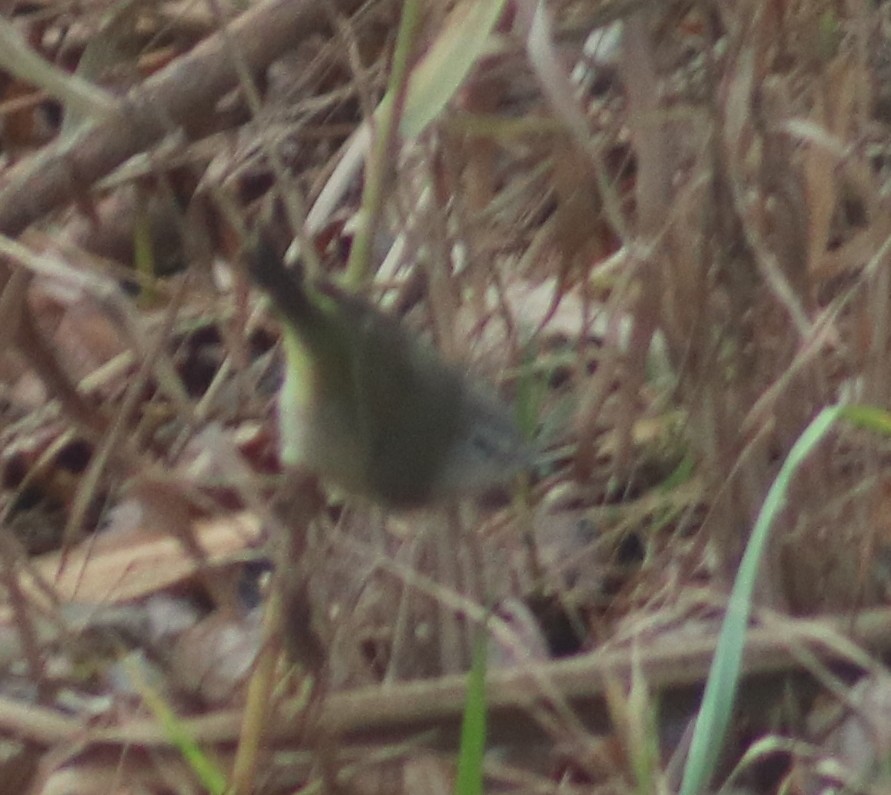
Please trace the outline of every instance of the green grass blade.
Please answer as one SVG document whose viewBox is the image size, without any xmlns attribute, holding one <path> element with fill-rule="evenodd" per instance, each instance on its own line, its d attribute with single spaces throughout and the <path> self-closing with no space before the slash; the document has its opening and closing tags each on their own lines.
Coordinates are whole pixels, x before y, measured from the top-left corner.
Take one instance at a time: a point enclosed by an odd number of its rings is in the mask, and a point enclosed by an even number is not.
<svg viewBox="0 0 891 795">
<path fill-rule="evenodd" d="M 886 435 L 891 435 L 891 413 L 883 409 L 866 405 L 846 406 L 842 411 L 844 418 L 855 426 Z"/>
<path fill-rule="evenodd" d="M 478 633 L 475 645 L 473 663 L 468 679 L 468 689 L 461 729 L 460 743 L 455 790 L 455 795 L 483 795 L 483 763 L 486 739 L 486 679 L 488 635 L 484 630 Z"/>
<path fill-rule="evenodd" d="M 224 795 L 228 786 L 225 774 L 203 750 L 187 729 L 185 725 L 156 690 L 145 680 L 136 663 L 131 661 L 127 663 L 126 668 L 136 688 L 142 697 L 145 704 L 162 726 L 164 731 L 201 783 L 204 790 L 211 795 Z"/>
<path fill-rule="evenodd" d="M 403 114 L 400 120 L 400 133 L 407 138 L 412 138 L 420 134 L 431 121 L 437 117 L 465 80 L 474 65 L 485 52 L 489 37 L 502 13 L 506 0 L 473 0 L 458 6 L 449 18 L 447 26 L 440 34 L 426 55 L 413 71 Z"/>
<path fill-rule="evenodd" d="M 772 524 L 782 508 L 794 473 L 825 436 L 844 410 L 839 405 L 823 409 L 809 425 L 794 444 L 770 489 L 758 516 L 732 589 L 706 686 L 682 780 L 681 795 L 697 795 L 707 786 L 716 766 L 730 720 L 739 676 L 748 622 L 751 611 L 751 600 L 759 566 Z"/>
</svg>

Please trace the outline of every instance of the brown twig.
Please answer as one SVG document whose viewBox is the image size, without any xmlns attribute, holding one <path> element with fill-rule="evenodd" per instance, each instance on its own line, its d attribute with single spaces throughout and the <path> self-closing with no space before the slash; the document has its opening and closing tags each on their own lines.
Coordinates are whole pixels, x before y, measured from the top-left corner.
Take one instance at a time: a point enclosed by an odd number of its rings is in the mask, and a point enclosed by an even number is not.
<svg viewBox="0 0 891 795">
<path fill-rule="evenodd" d="M 565 660 L 492 672 L 487 687 L 492 742 L 536 734 L 533 717 L 544 705 L 542 685 L 579 709 L 591 731 L 609 731 L 604 695 L 608 681 L 630 682 L 632 674 L 644 677 L 652 691 L 667 694 L 700 686 L 708 672 L 715 651 L 716 637 L 705 633 L 700 637 L 668 638 L 634 649 L 596 652 Z M 437 679 L 394 685 L 385 689 L 375 686 L 331 694 L 319 717 L 319 727 L 349 742 L 388 742 L 433 729 L 439 743 L 454 744 L 466 695 L 466 675 L 453 675 Z M 744 690 L 747 677 L 809 671 L 802 661 L 812 655 L 825 664 L 859 665 L 849 654 L 858 648 L 844 639 L 849 638 L 869 652 L 887 652 L 891 646 L 891 609 L 881 608 L 861 612 L 854 617 L 831 617 L 784 621 L 749 630 L 743 666 Z M 38 707 L 24 708 L 15 701 L 0 698 L 0 727 L 42 744 L 66 741 L 79 722 Z M 154 720 L 134 720 L 117 727 L 97 730 L 90 735 L 89 742 L 164 747 L 173 742 L 165 729 Z M 231 743 L 237 739 L 242 711 L 235 708 L 184 721 L 188 735 L 203 743 Z M 270 740 L 294 740 L 293 716 L 270 727 Z"/>
<path fill-rule="evenodd" d="M 8 171 L 0 197 L 0 232 L 14 237 L 55 208 L 78 199 L 89 187 L 132 156 L 152 146 L 168 134 L 186 128 L 211 111 L 218 98 L 238 84 L 238 75 L 230 48 L 238 48 L 240 58 L 253 70 L 260 71 L 302 39 L 330 27 L 330 9 L 318 0 L 267 0 L 234 20 L 226 32 L 213 35 L 126 94 L 112 108 L 108 115 L 85 126 L 78 135 L 59 141 Z M 19 347 L 28 355 L 36 373 L 80 423 L 95 429 L 95 417 L 85 406 L 76 389 L 36 327 L 25 304 L 14 333 Z M 337 7 L 344 14 L 358 9 L 361 0 L 338 0 Z M 0 283 L 4 282 L 10 266 L 0 260 Z"/>
<path fill-rule="evenodd" d="M 328 29 L 331 19 L 324 3 L 313 0 L 268 0 L 243 14 L 230 24 L 227 36 L 215 34 L 123 96 L 107 117 L 88 125 L 77 135 L 47 148 L 42 153 L 10 170 L 0 197 L 0 231 L 12 237 L 53 209 L 80 196 L 87 187 L 108 174 L 127 159 L 151 146 L 167 134 L 189 127 L 212 109 L 218 98 L 238 85 L 238 77 L 228 44 L 239 50 L 240 56 L 252 71 L 260 71 L 304 38 Z M 343 13 L 350 13 L 359 7 L 361 0 L 338 0 L 337 7 Z"/>
</svg>

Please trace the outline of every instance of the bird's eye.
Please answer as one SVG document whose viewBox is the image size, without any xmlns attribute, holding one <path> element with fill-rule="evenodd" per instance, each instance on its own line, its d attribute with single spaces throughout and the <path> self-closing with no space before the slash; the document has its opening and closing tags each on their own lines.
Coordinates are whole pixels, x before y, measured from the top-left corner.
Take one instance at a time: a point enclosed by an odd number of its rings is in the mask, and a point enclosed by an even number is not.
<svg viewBox="0 0 891 795">
<path fill-rule="evenodd" d="M 499 451 L 492 435 L 481 432 L 481 429 L 476 429 L 471 438 L 470 443 L 473 449 L 483 457 L 488 458 L 494 458 L 498 456 Z"/>
</svg>

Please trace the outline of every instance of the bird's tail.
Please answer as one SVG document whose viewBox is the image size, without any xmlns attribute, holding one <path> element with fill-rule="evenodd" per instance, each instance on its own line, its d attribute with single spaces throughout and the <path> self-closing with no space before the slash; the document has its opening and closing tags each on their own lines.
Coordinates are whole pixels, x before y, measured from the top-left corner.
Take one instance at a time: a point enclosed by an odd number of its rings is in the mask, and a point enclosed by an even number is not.
<svg viewBox="0 0 891 795">
<path fill-rule="evenodd" d="M 267 234 L 259 233 L 254 241 L 250 244 L 247 257 L 247 272 L 252 281 L 269 297 L 276 311 L 287 325 L 298 330 L 314 329 L 318 327 L 319 309 L 309 297 L 303 276 L 297 268 L 289 268 L 284 264 L 282 256 Z"/>
</svg>

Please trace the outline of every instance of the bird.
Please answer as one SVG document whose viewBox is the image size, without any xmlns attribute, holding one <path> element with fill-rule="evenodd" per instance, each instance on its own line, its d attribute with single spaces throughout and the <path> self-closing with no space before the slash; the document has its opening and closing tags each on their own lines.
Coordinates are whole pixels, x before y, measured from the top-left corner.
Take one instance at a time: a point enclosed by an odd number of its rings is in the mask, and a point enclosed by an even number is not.
<svg viewBox="0 0 891 795">
<path fill-rule="evenodd" d="M 530 465 L 530 447 L 511 410 L 492 387 L 445 360 L 393 316 L 358 295 L 320 278 L 311 279 L 286 265 L 268 235 L 257 234 L 248 247 L 247 272 L 251 280 L 267 296 L 281 325 L 286 372 L 278 399 L 280 459 L 284 465 L 298 467 L 347 492 L 391 508 L 416 508 L 478 495 L 507 482 Z"/>
</svg>

